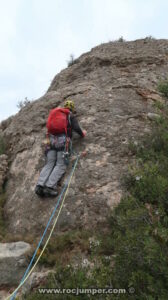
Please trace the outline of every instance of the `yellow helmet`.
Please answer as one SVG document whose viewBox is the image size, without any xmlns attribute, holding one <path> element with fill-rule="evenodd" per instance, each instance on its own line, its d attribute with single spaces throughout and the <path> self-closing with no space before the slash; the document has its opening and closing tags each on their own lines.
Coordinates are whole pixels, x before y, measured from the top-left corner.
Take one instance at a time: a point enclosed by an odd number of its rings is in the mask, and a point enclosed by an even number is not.
<svg viewBox="0 0 168 300">
<path fill-rule="evenodd" d="M 67 100 L 64 105 L 64 107 L 70 109 L 73 113 L 75 110 L 75 106 L 73 101 L 69 100 Z"/>
</svg>

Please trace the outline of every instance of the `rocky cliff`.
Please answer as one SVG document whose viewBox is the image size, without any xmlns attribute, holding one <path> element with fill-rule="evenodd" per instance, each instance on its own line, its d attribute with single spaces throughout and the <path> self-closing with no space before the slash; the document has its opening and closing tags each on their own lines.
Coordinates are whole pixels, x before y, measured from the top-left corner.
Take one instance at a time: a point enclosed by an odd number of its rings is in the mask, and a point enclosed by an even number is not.
<svg viewBox="0 0 168 300">
<path fill-rule="evenodd" d="M 39 99 L 28 104 L 16 115 L 0 123 L 0 132 L 6 143 L 8 159 L 8 170 L 5 169 L 5 189 L 7 196 L 5 207 L 5 215 L 7 231 L 14 238 L 19 235 L 24 242 L 26 236 L 39 237 L 46 224 L 55 204 L 56 199 L 40 199 L 33 193 L 41 169 L 44 163 L 44 158 L 42 144 L 46 130 L 45 124 L 50 109 L 63 104 L 65 100 L 70 99 L 74 100 L 76 106 L 78 118 L 82 127 L 88 131 L 85 139 L 81 139 L 74 135 L 74 148 L 76 152 L 87 150 L 87 156 L 81 159 L 77 169 L 57 227 L 57 234 L 72 229 L 93 228 L 106 225 L 106 221 L 110 211 L 119 202 L 124 190 L 120 180 L 127 170 L 129 162 L 133 159 L 130 154 L 128 146 L 131 141 L 137 143 L 141 136 L 150 131 L 152 119 L 158 116 L 154 103 L 163 101 L 157 90 L 157 83 L 162 78 L 166 78 L 168 73 L 168 40 L 143 39 L 131 42 L 112 42 L 95 47 L 89 52 L 76 59 L 72 65 L 58 74 L 53 80 L 46 94 Z"/>
<path fill-rule="evenodd" d="M 127 167 L 128 160 L 127 147 L 130 140 L 136 139 L 150 129 L 149 113 L 154 112 L 153 103 L 160 98 L 156 89 L 158 80 L 167 75 L 168 67 L 168 42 L 163 40 L 148 40 L 144 39 L 133 42 L 103 44 L 93 49 L 76 60 L 72 66 L 64 70 L 54 78 L 49 89 L 44 96 L 28 105 L 13 117 L 1 123 L 1 131 L 7 143 L 10 165 L 6 187 L 7 195 L 7 201 L 5 207 L 5 214 L 8 221 L 8 230 L 13 234 L 31 232 L 35 235 L 43 228 L 54 205 L 55 200 L 47 199 L 43 201 L 38 199 L 34 193 L 34 188 L 41 168 L 44 162 L 41 144 L 46 132 L 45 125 L 49 110 L 58 105 L 63 104 L 66 99 L 73 99 L 77 108 L 78 116 L 82 127 L 88 131 L 86 140 L 76 140 L 73 145 L 77 152 L 85 149 L 89 151 L 87 157 L 81 160 L 74 179 L 62 216 L 60 217 L 59 230 L 63 230 L 73 227 L 97 226 L 97 224 L 105 221 L 109 210 L 119 201 L 122 193 L 120 178 Z"/>
</svg>

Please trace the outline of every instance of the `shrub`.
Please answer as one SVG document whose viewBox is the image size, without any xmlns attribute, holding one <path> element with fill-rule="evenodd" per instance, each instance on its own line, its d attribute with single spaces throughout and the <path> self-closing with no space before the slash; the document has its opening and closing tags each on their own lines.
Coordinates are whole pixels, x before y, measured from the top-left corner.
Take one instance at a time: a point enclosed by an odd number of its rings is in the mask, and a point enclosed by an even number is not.
<svg viewBox="0 0 168 300">
<path fill-rule="evenodd" d="M 31 101 L 27 99 L 29 98 L 25 97 L 25 99 L 18 102 L 17 106 L 19 109 L 23 109 L 21 108 L 28 106 L 26 105 L 30 104 Z"/>
<path fill-rule="evenodd" d="M 75 231 L 70 231 L 66 233 L 60 235 L 56 237 L 52 238 L 47 248 L 40 261 L 41 264 L 48 266 L 53 266 L 62 260 L 63 264 L 66 260 L 67 263 L 69 259 L 69 251 L 74 249 L 77 245 L 80 247 L 81 251 L 89 251 L 89 243 L 88 239 L 90 235 L 91 237 L 91 232 L 73 230 Z M 64 255 L 61 254 L 65 253 L 64 254 Z"/>
<path fill-rule="evenodd" d="M 164 80 L 163 80 L 159 82 L 158 87 L 158 91 L 162 93 L 167 99 L 168 97 L 168 79 Z"/>
<path fill-rule="evenodd" d="M 148 162 L 150 163 L 144 163 L 143 167 L 135 172 L 135 179 L 130 190 L 132 194 L 133 195 L 138 199 L 141 201 L 149 203 L 154 203 L 152 204 L 159 202 L 164 204 L 168 204 L 166 200 L 167 199 L 168 189 L 168 177 L 165 177 L 165 173 L 164 175 L 160 170 L 159 164 L 152 163 Z"/>
<path fill-rule="evenodd" d="M 121 37 L 118 37 L 120 38 L 116 41 L 119 42 L 125 42 L 126 41 L 123 37 L 122 35 Z"/>
<path fill-rule="evenodd" d="M 159 110 L 163 110 L 165 107 L 165 105 L 159 101 L 157 100 L 156 100 L 153 105 L 153 106 Z"/>
<path fill-rule="evenodd" d="M 155 40 L 155 37 L 154 37 L 150 35 L 146 37 L 145 36 L 145 40 L 152 41 L 150 40 Z"/>
<path fill-rule="evenodd" d="M 67 61 L 67 63 L 68 67 L 69 67 L 76 63 L 76 61 L 73 54 L 71 54 L 70 57 L 69 61 Z"/>
</svg>

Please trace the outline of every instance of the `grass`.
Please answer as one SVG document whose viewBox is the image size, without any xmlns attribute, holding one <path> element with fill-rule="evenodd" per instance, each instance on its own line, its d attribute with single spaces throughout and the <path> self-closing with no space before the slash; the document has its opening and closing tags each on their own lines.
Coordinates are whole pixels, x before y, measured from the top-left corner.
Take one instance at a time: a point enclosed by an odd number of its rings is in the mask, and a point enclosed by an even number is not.
<svg viewBox="0 0 168 300">
<path fill-rule="evenodd" d="M 165 107 L 165 104 L 161 103 L 160 101 L 156 100 L 153 105 L 153 107 L 154 107 L 159 111 L 163 111 Z"/>
<path fill-rule="evenodd" d="M 164 80 L 161 80 L 158 85 L 158 91 L 163 94 L 167 99 L 168 97 L 168 79 Z"/>
<path fill-rule="evenodd" d="M 53 266 L 58 263 L 62 262 L 62 264 L 69 263 L 69 261 L 71 257 L 71 253 L 74 251 L 78 251 L 78 249 L 83 252 L 88 252 L 89 250 L 89 237 L 91 236 L 91 232 L 82 230 L 82 231 L 77 230 L 73 230 L 60 235 L 55 237 L 52 237 L 48 246 L 40 261 L 41 266 L 42 265 L 49 266 Z"/>
</svg>

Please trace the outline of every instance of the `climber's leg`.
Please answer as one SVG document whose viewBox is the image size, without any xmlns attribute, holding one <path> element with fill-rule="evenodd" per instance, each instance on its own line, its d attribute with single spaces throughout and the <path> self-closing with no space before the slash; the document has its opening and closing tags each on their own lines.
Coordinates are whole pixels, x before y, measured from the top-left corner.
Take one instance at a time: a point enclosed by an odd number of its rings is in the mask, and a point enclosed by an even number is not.
<svg viewBox="0 0 168 300">
<path fill-rule="evenodd" d="M 47 154 L 47 159 L 46 163 L 41 172 L 37 183 L 37 186 L 39 186 L 43 187 L 47 181 L 49 177 L 53 170 L 56 163 L 57 158 L 57 154 L 56 150 L 49 150 Z"/>
<path fill-rule="evenodd" d="M 48 179 L 45 184 L 45 186 L 50 188 L 55 189 L 57 188 L 57 184 L 58 182 L 64 174 L 66 170 L 66 166 L 67 167 L 65 163 L 63 155 L 63 151 L 58 151 L 57 154 L 57 160 L 56 165 L 52 171 Z"/>
</svg>

